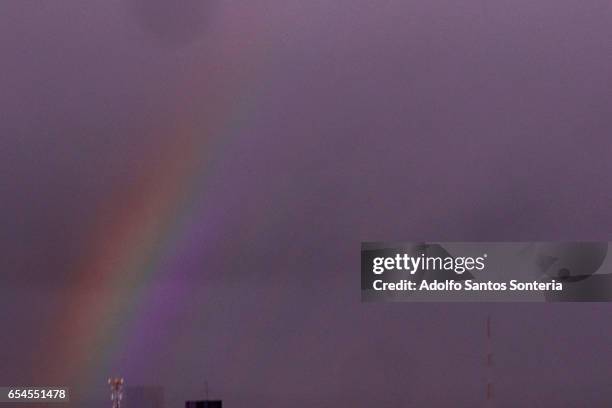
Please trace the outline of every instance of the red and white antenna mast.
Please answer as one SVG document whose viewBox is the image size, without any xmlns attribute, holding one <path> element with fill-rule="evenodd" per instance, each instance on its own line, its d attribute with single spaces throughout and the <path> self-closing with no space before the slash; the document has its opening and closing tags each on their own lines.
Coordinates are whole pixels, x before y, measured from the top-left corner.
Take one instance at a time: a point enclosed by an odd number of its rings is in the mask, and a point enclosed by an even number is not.
<svg viewBox="0 0 612 408">
<path fill-rule="evenodd" d="M 111 394 L 112 408 L 121 408 L 123 396 L 123 392 L 124 378 L 109 378 L 108 381 L 111 390 Z"/>
<path fill-rule="evenodd" d="M 493 402 L 494 396 L 493 369 L 493 356 L 492 333 L 492 320 L 490 314 L 486 320 L 486 393 L 485 406 L 490 407 L 494 406 Z"/>
</svg>

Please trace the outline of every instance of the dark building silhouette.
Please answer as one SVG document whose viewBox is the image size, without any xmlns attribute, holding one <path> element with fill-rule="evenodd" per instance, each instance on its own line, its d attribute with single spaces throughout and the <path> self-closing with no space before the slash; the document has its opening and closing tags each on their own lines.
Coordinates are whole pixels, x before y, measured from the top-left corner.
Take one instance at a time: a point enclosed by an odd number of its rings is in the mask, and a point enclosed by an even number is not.
<svg viewBox="0 0 612 408">
<path fill-rule="evenodd" d="M 220 400 L 203 400 L 199 401 L 186 401 L 185 408 L 222 408 L 222 401 Z"/>
</svg>

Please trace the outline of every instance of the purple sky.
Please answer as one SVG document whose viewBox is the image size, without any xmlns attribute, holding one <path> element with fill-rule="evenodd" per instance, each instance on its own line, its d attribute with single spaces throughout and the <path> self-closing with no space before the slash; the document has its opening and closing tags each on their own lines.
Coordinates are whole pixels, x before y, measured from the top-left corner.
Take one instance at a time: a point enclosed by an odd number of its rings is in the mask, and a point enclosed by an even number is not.
<svg viewBox="0 0 612 408">
<path fill-rule="evenodd" d="M 185 398 L 201 395 L 203 378 L 210 380 L 213 396 L 226 400 L 229 407 L 260 406 L 475 407 L 483 396 L 483 324 L 488 313 L 496 320 L 497 395 L 500 407 L 529 406 L 545 407 L 608 406 L 612 402 L 610 305 L 361 304 L 359 289 L 359 243 L 364 240 L 610 240 L 612 187 L 612 7 L 610 1 L 524 0 L 417 0 L 413 1 L 313 0 L 209 1 L 204 7 L 192 0 L 177 8 L 164 0 L 56 1 L 3 0 L 0 6 L 0 295 L 0 385 L 30 382 L 37 363 L 30 350 L 44 348 L 48 321 L 58 313 L 76 277 L 71 273 L 94 223 L 102 217 L 97 204 L 113 191 L 128 189 L 150 153 L 174 136 L 150 130 L 171 128 L 177 119 L 197 122 L 199 109 L 216 104 L 219 97 L 236 98 L 230 129 L 209 137 L 212 158 L 193 187 L 199 203 L 188 217 L 193 222 L 167 264 L 168 270 L 180 269 L 178 276 L 163 272 L 150 285 L 169 312 L 159 318 L 159 330 L 169 333 L 163 340 L 150 339 L 125 367 L 133 384 L 165 384 L 168 406 L 178 407 Z M 187 289 L 202 296 L 186 302 L 162 296 Z M 106 401 L 105 372 L 101 373 L 100 391 L 92 395 L 92 402 Z M 223 90 L 235 78 L 246 78 L 240 92 Z"/>
</svg>

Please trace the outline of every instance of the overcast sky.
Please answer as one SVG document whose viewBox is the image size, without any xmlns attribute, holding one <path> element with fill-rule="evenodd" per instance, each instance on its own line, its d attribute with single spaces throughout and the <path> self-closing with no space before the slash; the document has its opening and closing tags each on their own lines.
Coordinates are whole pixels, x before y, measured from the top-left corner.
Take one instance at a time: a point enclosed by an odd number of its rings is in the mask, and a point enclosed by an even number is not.
<svg viewBox="0 0 612 408">
<path fill-rule="evenodd" d="M 116 372 L 133 384 L 164 385 L 169 406 L 179 407 L 185 398 L 201 396 L 203 380 L 209 380 L 213 397 L 223 398 L 230 406 L 387 406 L 472 407 L 484 397 L 483 353 L 485 316 L 494 316 L 498 406 L 608 406 L 612 401 L 609 305 L 361 304 L 359 290 L 359 242 L 366 240 L 610 240 L 612 188 L 612 11 L 609 1 L 526 0 L 304 1 L 291 0 L 172 2 L 163 0 L 55 1 L 3 0 L 0 5 L 0 317 L 0 384 L 50 382 L 65 358 L 54 354 L 72 297 L 83 300 L 83 314 L 107 318 L 108 333 L 82 346 L 89 351 L 68 378 L 81 375 L 92 405 L 106 406 L 106 377 Z M 112 298 L 113 291 L 130 300 L 116 305 L 109 316 L 88 310 L 90 297 Z M 96 290 L 96 284 L 116 275 L 113 265 L 125 267 L 126 284 Z M 133 256 L 140 267 L 131 270 L 123 260 Z"/>
</svg>

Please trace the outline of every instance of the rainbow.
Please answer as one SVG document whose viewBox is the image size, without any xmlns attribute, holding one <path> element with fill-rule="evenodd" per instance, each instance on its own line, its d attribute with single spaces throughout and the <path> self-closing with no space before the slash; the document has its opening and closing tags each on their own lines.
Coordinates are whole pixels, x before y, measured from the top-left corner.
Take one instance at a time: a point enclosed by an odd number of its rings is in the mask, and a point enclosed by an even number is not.
<svg viewBox="0 0 612 408">
<path fill-rule="evenodd" d="M 165 133 L 155 130 L 165 144 L 153 146 L 142 158 L 143 167 L 133 183 L 116 189 L 97 209 L 96 225 L 90 231 L 86 251 L 72 272 L 75 279 L 62 313 L 53 324 L 56 335 L 51 341 L 41 364 L 48 380 L 58 384 L 68 384 L 84 398 L 94 388 L 106 387 L 98 380 L 102 377 L 125 374 L 105 371 L 121 366 L 121 359 L 142 341 L 142 332 L 161 310 L 158 290 L 153 282 L 164 275 L 177 273 L 176 269 L 168 268 L 168 261 L 180 251 L 185 236 L 189 236 L 190 221 L 201 204 L 202 191 L 224 144 L 237 131 L 238 119 L 249 109 L 254 93 L 253 85 L 257 83 L 250 78 L 257 70 L 252 67 L 252 61 L 242 61 L 253 54 L 235 48 L 236 37 L 218 44 L 221 54 L 230 60 L 222 62 L 233 68 L 227 72 L 205 63 L 193 72 L 177 90 L 179 105 L 184 107 Z M 196 102 L 203 92 L 207 95 L 205 104 Z M 176 293 L 178 298 L 187 298 L 189 293 Z M 236 49 L 229 54 L 226 49 Z"/>
</svg>

